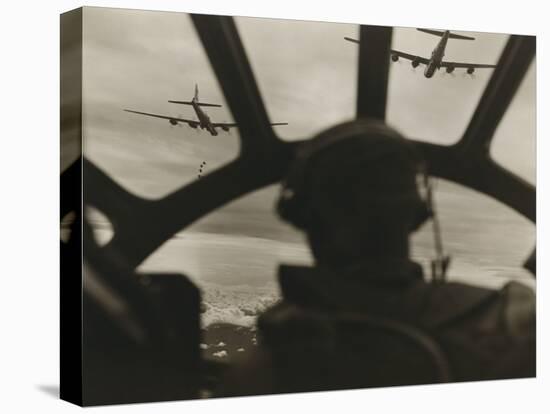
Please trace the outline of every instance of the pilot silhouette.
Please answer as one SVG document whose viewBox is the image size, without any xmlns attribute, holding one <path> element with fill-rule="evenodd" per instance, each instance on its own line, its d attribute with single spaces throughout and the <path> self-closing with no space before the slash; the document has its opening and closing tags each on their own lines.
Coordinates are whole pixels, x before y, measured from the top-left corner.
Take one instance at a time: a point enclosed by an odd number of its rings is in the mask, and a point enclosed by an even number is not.
<svg viewBox="0 0 550 414">
<path fill-rule="evenodd" d="M 516 282 L 509 283 L 499 291 L 444 281 L 439 277 L 433 282 L 424 277 L 421 266 L 409 258 L 409 236 L 435 214 L 428 198 L 421 195 L 422 183 L 426 183 L 423 161 L 413 144 L 382 123 L 369 120 L 359 120 L 331 128 L 303 146 L 291 164 L 277 204 L 278 215 L 305 233 L 315 261 L 315 267 L 281 266 L 278 275 L 283 299 L 258 318 L 259 345 L 246 361 L 232 370 L 221 386 L 219 395 L 244 395 L 312 391 L 442 382 L 527 377 L 535 375 L 535 297 L 532 290 Z"/>
</svg>

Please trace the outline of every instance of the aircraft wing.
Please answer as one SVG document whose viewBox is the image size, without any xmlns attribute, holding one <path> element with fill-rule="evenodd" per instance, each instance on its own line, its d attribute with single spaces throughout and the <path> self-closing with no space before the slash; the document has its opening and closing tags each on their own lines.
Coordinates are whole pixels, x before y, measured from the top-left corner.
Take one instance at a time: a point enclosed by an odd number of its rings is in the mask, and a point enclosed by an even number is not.
<svg viewBox="0 0 550 414">
<path fill-rule="evenodd" d="M 137 111 L 126 109 L 124 109 L 124 111 L 137 114 L 153 117 L 167 120 L 177 122 L 182 122 L 186 123 L 190 125 L 198 125 L 199 123 L 198 121 L 176 117 L 168 116 Z"/>
<path fill-rule="evenodd" d="M 212 123 L 210 124 L 214 127 L 227 128 L 231 128 L 239 126 L 235 123 Z"/>
<path fill-rule="evenodd" d="M 461 68 L 494 68 L 498 65 L 488 64 L 483 64 L 467 63 L 455 62 L 445 61 L 441 63 L 441 67 L 448 68 L 446 67 Z"/>
<path fill-rule="evenodd" d="M 391 55 L 393 56 L 397 56 L 401 58 L 407 59 L 412 61 L 416 61 L 423 64 L 427 64 L 429 63 L 429 59 L 419 56 L 410 54 L 396 50 L 391 49 Z"/>
<path fill-rule="evenodd" d="M 216 127 L 225 128 L 229 128 L 236 127 L 239 125 L 235 123 L 212 123 L 212 126 Z M 288 123 L 270 123 L 271 126 L 288 125 Z"/>
<path fill-rule="evenodd" d="M 352 38 L 346 37 L 344 37 L 345 40 L 355 43 L 360 44 L 360 41 Z"/>
</svg>

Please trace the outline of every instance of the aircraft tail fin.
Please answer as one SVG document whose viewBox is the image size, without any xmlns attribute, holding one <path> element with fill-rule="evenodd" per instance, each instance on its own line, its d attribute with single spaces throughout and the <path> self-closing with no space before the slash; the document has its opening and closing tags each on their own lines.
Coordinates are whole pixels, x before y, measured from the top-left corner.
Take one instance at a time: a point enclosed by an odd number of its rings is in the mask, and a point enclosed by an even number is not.
<svg viewBox="0 0 550 414">
<path fill-rule="evenodd" d="M 453 39 L 468 40 L 475 40 L 475 38 L 473 37 L 461 35 L 456 34 L 452 33 L 451 32 L 449 38 Z"/>
<path fill-rule="evenodd" d="M 186 105 L 191 105 L 195 104 L 199 106 L 210 107 L 222 107 L 222 105 L 218 104 L 205 103 L 196 101 L 195 102 L 191 101 L 182 101 L 172 100 L 168 100 L 169 103 L 181 104 Z"/>
<path fill-rule="evenodd" d="M 167 102 L 178 104 L 191 105 L 195 104 L 199 106 L 208 107 L 222 107 L 222 105 L 216 104 L 207 103 L 199 102 L 199 93 L 198 84 L 195 84 L 195 88 L 193 100 L 191 101 L 182 101 L 170 100 Z"/>
<path fill-rule="evenodd" d="M 425 33 L 433 35 L 442 37 L 445 33 L 446 32 L 442 31 L 427 29 L 418 28 L 417 30 Z M 453 39 L 468 40 L 475 40 L 475 38 L 467 36 L 460 35 L 452 33 L 450 33 L 449 38 Z"/>
<path fill-rule="evenodd" d="M 207 107 L 222 107 L 222 105 L 218 104 L 205 103 L 201 102 L 196 102 L 197 105 Z"/>
<path fill-rule="evenodd" d="M 182 101 L 172 100 L 168 100 L 169 103 L 181 104 L 188 105 L 193 105 L 193 102 L 189 101 Z"/>
</svg>

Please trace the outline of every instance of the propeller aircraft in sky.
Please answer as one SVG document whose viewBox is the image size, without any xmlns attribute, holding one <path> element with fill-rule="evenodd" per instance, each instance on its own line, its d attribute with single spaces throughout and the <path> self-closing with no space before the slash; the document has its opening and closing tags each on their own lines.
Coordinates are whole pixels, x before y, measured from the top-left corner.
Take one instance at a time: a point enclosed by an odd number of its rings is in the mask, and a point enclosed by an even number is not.
<svg viewBox="0 0 550 414">
<path fill-rule="evenodd" d="M 465 68 L 468 74 L 473 74 L 476 68 L 495 68 L 497 65 L 489 64 L 484 64 L 444 61 L 445 50 L 447 45 L 448 39 L 475 40 L 475 38 L 452 33 L 448 30 L 442 31 L 427 29 L 416 29 L 419 31 L 441 37 L 441 39 L 433 50 L 430 58 L 426 58 L 421 56 L 411 54 L 392 49 L 390 55 L 393 62 L 397 62 L 400 57 L 411 61 L 412 68 L 415 68 L 421 64 L 427 65 L 424 71 L 425 78 L 431 78 L 437 70 L 444 67 L 447 73 L 451 73 L 457 68 Z M 359 40 L 353 39 L 348 37 L 344 37 L 345 40 L 356 43 L 360 43 Z"/>
<path fill-rule="evenodd" d="M 170 103 L 189 105 L 192 106 L 198 119 L 196 120 L 171 116 L 156 114 L 126 109 L 124 111 L 137 114 L 168 120 L 171 125 L 177 125 L 180 123 L 185 123 L 195 129 L 200 128 L 209 132 L 213 137 L 218 135 L 217 127 L 227 132 L 232 128 L 239 126 L 235 123 L 219 122 L 212 122 L 209 116 L 201 107 L 222 107 L 222 105 L 202 102 L 199 101 L 199 94 L 198 85 L 195 85 L 195 93 L 191 101 L 183 101 L 169 100 Z M 288 123 L 269 123 L 273 126 L 284 125 L 288 125 Z"/>
</svg>

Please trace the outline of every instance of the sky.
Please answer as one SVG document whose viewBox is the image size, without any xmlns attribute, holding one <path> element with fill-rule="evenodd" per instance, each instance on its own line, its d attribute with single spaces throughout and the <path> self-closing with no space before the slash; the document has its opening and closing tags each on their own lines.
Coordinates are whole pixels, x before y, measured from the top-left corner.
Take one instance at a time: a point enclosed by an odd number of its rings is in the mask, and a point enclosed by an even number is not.
<svg viewBox="0 0 550 414">
<path fill-rule="evenodd" d="M 239 149 L 238 130 L 213 136 L 184 126 L 171 126 L 165 121 L 124 112 L 125 108 L 174 116 L 193 117 L 192 107 L 169 104 L 168 99 L 187 100 L 192 97 L 195 83 L 199 84 L 201 101 L 223 104 L 224 108 L 207 108 L 213 122 L 232 121 L 232 116 L 190 19 L 187 14 L 101 8 L 84 8 L 83 89 L 84 154 L 129 191 L 145 198 L 160 198 L 197 179 L 201 164 L 205 162 L 203 176 L 237 157 Z M 271 19 L 237 18 L 236 22 L 272 122 L 289 122 L 288 126 L 277 127 L 276 132 L 285 140 L 308 138 L 328 127 L 354 117 L 356 94 L 358 46 L 343 40 L 343 36 L 358 37 L 358 25 Z M 464 130 L 491 74 L 491 70 L 478 70 L 472 78 L 457 69 L 455 76 L 438 73 L 431 79 L 423 78 L 421 66 L 415 72 L 406 61 L 391 64 L 388 101 L 388 123 L 409 137 L 447 145 L 457 141 Z M 535 179 L 535 69 L 533 65 L 495 136 L 491 154 L 498 161 L 533 184 Z M 192 226 L 192 230 L 272 238 L 276 240 L 298 240 L 301 236 L 274 216 L 272 207 L 278 191 L 276 184 L 246 196 L 203 218 Z M 474 33 L 475 41 L 449 40 L 445 59 L 481 63 L 496 63 L 508 36 L 502 34 Z M 392 48 L 428 57 L 439 38 L 408 28 L 394 29 Z"/>
</svg>

